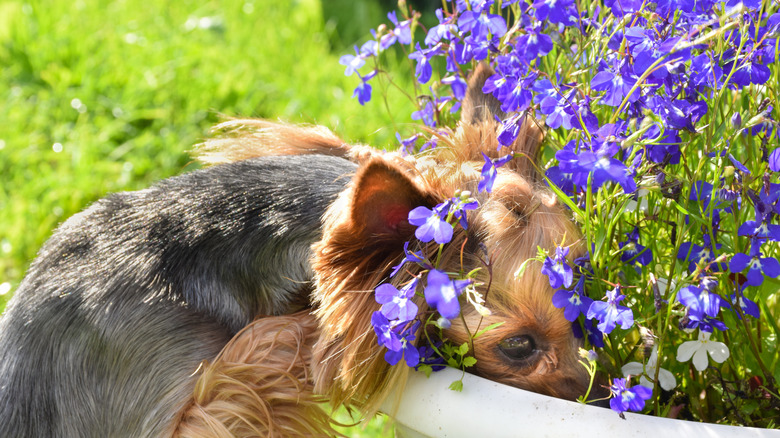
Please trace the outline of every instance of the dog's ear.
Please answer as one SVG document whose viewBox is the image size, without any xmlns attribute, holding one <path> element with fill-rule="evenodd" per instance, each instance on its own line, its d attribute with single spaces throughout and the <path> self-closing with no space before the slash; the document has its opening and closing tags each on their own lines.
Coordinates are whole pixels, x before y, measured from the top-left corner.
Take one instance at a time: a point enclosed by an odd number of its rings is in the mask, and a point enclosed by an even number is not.
<svg viewBox="0 0 780 438">
<path fill-rule="evenodd" d="M 461 123 L 464 123 L 473 125 L 495 120 L 496 118 L 503 119 L 506 115 L 501 109 L 501 102 L 491 94 L 484 93 L 483 90 L 486 81 L 496 73 L 485 63 L 479 63 L 469 79 L 466 93 L 461 108 Z"/>
<path fill-rule="evenodd" d="M 520 127 L 515 141 L 510 145 L 500 148 L 496 136 L 499 129 L 499 121 L 504 119 L 508 116 L 501 110 L 501 102 L 491 94 L 482 92 L 486 82 L 495 73 L 487 64 L 481 63 L 476 68 L 469 79 L 466 94 L 462 103 L 460 127 L 462 153 L 468 160 L 482 160 L 481 153 L 491 158 L 497 158 L 508 153 L 518 153 L 523 155 L 509 162 L 508 166 L 522 175 L 532 181 L 540 181 L 541 177 L 535 166 L 542 142 L 543 134 L 539 122 L 530 114 L 524 115 L 519 123 Z"/>
<path fill-rule="evenodd" d="M 413 209 L 419 206 L 428 204 L 422 191 L 409 176 L 400 169 L 382 159 L 373 159 L 361 168 L 355 178 L 350 213 L 352 231 L 355 235 L 365 239 L 396 240 L 407 240 L 413 233 L 415 227 L 408 224 L 408 213 Z"/>
</svg>

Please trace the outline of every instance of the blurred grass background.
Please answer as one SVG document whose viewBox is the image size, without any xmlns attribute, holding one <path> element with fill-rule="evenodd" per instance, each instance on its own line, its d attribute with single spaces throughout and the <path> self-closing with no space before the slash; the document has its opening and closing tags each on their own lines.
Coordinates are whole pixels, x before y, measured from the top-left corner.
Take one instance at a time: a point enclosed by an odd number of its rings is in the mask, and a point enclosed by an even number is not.
<svg viewBox="0 0 780 438">
<path fill-rule="evenodd" d="M 393 6 L 393 0 L 246 0 L 151 2 L 136 0 L 55 0 L 24 2 L 0 1 L 0 173 L 0 309 L 4 307 L 40 246 L 60 222 L 109 192 L 140 189 L 160 179 L 196 168 L 187 151 L 208 135 L 208 128 L 224 117 L 247 116 L 326 125 L 347 141 L 368 143 L 381 148 L 394 148 L 397 125 L 410 122 L 412 104 L 399 94 L 386 93 L 387 105 L 375 85 L 374 99 L 364 108 L 351 96 L 358 78 L 344 76 L 339 57 L 370 37 L 369 30 L 386 21 L 385 15 Z M 393 436 L 381 420 L 363 428 L 343 429 L 348 436 Z"/>
</svg>

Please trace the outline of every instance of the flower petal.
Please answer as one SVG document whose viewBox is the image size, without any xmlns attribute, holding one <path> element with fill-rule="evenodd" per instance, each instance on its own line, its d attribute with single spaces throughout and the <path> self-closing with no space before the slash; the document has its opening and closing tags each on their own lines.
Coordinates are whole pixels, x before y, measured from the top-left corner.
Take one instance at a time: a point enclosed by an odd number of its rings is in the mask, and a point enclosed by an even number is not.
<svg viewBox="0 0 780 438">
<path fill-rule="evenodd" d="M 699 371 L 705 370 L 708 366 L 708 359 L 707 352 L 706 348 L 701 348 L 701 343 L 700 346 L 694 353 L 692 362 L 693 362 L 695 368 Z"/>
<path fill-rule="evenodd" d="M 718 363 L 722 363 L 729 357 L 730 353 L 728 347 L 724 343 L 713 341 L 709 341 L 706 348 L 713 360 Z"/>
<path fill-rule="evenodd" d="M 678 362 L 685 362 L 691 359 L 693 355 L 697 350 L 700 344 L 699 341 L 686 341 L 678 347 L 676 358 Z"/>
</svg>

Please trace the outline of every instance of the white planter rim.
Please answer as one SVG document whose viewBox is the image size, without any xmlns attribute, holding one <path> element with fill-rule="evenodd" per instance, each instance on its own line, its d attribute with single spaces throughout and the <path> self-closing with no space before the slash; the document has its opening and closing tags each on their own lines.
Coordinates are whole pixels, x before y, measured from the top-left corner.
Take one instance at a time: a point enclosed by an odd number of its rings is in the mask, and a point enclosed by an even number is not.
<svg viewBox="0 0 780 438">
<path fill-rule="evenodd" d="M 665 436 L 687 436 L 699 438 L 741 438 L 745 437 L 768 438 L 780 438 L 780 430 L 764 429 L 702 423 L 629 413 L 625 413 L 625 420 L 611 410 L 550 397 L 500 384 L 469 374 L 464 375 L 455 369 L 448 368 L 432 374 L 430 378 L 419 372 L 411 372 L 405 388 L 387 398 L 381 410 L 395 419 L 398 437 L 472 438 L 477 437 L 573 437 L 592 438 L 596 436 L 642 438 L 657 438 Z M 451 382 L 463 378 L 463 392 L 448 390 Z"/>
</svg>

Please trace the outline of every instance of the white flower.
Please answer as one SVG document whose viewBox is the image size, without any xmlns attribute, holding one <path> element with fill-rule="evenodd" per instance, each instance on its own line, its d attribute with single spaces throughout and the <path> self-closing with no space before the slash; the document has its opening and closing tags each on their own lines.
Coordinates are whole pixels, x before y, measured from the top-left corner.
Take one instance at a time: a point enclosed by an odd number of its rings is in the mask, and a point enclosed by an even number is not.
<svg viewBox="0 0 780 438">
<path fill-rule="evenodd" d="M 687 341 L 680 345 L 677 352 L 677 361 L 684 362 L 693 358 L 693 364 L 698 371 L 702 371 L 707 368 L 708 364 L 707 352 L 715 362 L 722 363 L 729 357 L 729 349 L 724 343 L 710 340 L 711 333 L 706 332 L 699 330 L 698 341 Z"/>
<path fill-rule="evenodd" d="M 653 382 L 646 376 L 655 376 L 657 365 L 657 347 L 654 347 L 646 365 L 643 368 L 643 364 L 638 362 L 629 362 L 622 367 L 623 376 L 627 377 L 630 375 L 640 375 L 639 384 L 652 390 L 654 386 Z M 672 373 L 666 369 L 660 368 L 658 375 L 659 384 L 663 389 L 668 391 L 672 389 L 676 386 L 676 379 Z"/>
</svg>

